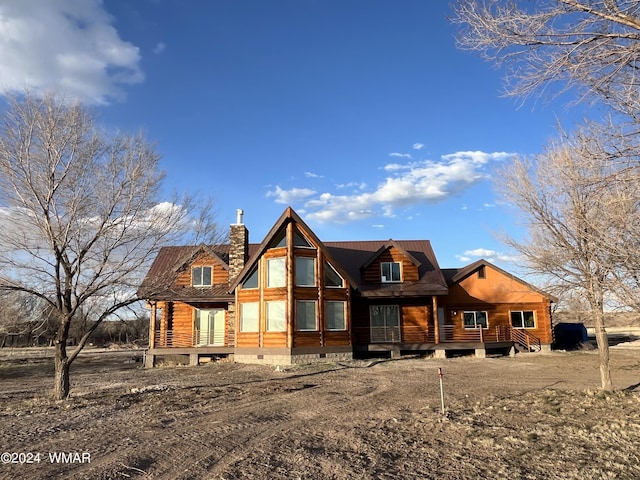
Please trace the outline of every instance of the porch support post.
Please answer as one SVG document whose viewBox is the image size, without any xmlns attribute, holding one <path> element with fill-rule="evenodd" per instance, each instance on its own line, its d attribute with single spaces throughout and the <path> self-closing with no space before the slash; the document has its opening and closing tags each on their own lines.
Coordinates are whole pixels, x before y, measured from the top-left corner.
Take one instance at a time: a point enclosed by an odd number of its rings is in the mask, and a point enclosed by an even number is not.
<svg viewBox="0 0 640 480">
<path fill-rule="evenodd" d="M 287 277 L 287 295 L 286 299 L 287 313 L 286 347 L 290 349 L 293 348 L 295 323 L 294 310 L 295 303 L 294 294 L 295 270 L 294 269 L 294 229 L 293 222 L 290 222 L 286 228 L 287 259 L 286 261 L 287 269 L 286 273 Z"/>
<path fill-rule="evenodd" d="M 433 307 L 432 316 L 434 328 L 434 336 L 435 344 L 440 344 L 440 336 L 438 312 L 438 307 L 437 296 L 433 295 L 432 298 L 432 305 Z"/>
<path fill-rule="evenodd" d="M 153 349 L 155 346 L 155 329 L 157 313 L 157 302 L 149 302 L 148 304 L 150 307 L 150 315 L 149 338 L 149 342 L 148 340 L 149 349 Z"/>
</svg>

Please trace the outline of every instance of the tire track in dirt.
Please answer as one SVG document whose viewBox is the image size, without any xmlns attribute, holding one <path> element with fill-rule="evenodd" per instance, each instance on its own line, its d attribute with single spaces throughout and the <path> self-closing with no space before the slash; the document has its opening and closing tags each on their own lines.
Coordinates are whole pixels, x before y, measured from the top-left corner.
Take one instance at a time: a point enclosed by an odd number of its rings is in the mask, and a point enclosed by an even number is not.
<svg viewBox="0 0 640 480">
<path fill-rule="evenodd" d="M 371 403 L 368 399 L 383 393 L 383 389 L 369 378 L 365 381 L 353 382 L 349 385 L 350 397 L 339 395 L 347 376 L 328 371 L 312 380 L 301 376 L 267 380 L 248 385 L 238 392 L 238 385 L 213 389 L 217 395 L 208 396 L 214 392 L 203 390 L 198 393 L 198 397 L 210 400 L 196 408 L 177 411 L 168 411 L 147 426 L 145 437 L 152 431 L 154 440 L 138 447 L 136 451 L 137 463 L 125 472 L 132 477 L 177 480 L 208 478 L 220 478 L 229 467 L 243 460 L 248 454 L 263 447 L 278 438 L 283 438 L 294 432 L 304 431 L 305 426 L 319 418 L 325 421 L 335 416 L 346 416 L 362 402 Z M 89 467 L 74 470 L 74 474 L 86 474 L 88 478 L 100 471 L 108 470 L 116 460 L 109 452 L 100 452 L 99 461 Z M 335 388 L 318 396 L 319 384 L 326 386 L 335 383 Z M 194 429 L 194 424 L 201 426 Z"/>
<path fill-rule="evenodd" d="M 343 396 L 333 400 L 331 393 L 325 392 L 318 402 L 315 388 L 319 385 L 307 383 L 288 387 L 290 395 L 285 397 L 278 396 L 276 402 L 270 401 L 268 407 L 272 410 L 287 412 L 282 417 L 259 423 L 251 420 L 240 433 L 234 432 L 232 440 L 224 450 L 223 454 L 214 459 L 211 455 L 206 455 L 197 462 L 207 466 L 194 477 L 187 476 L 179 478 L 185 480 L 192 478 L 223 478 L 228 469 L 246 458 L 248 454 L 271 441 L 304 431 L 307 426 L 319 419 L 327 420 L 326 413 L 331 411 L 331 418 L 341 417 L 348 414 L 356 408 L 361 408 L 363 402 L 367 404 L 371 403 L 373 398 L 387 391 L 377 384 L 372 385 L 370 381 L 366 384 L 354 384 L 350 386 L 351 395 L 347 397 Z M 314 408 L 299 408 L 311 405 Z M 159 478 L 168 479 L 172 477 L 165 476 Z"/>
</svg>

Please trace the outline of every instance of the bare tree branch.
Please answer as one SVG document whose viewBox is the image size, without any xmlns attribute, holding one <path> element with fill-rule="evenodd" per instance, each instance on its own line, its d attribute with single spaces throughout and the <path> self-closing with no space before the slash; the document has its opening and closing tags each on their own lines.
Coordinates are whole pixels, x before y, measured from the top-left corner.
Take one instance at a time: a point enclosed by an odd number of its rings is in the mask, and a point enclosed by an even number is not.
<svg viewBox="0 0 640 480">
<path fill-rule="evenodd" d="M 0 290 L 24 293 L 44 301 L 60 320 L 55 339 L 55 397 L 64 398 L 69 394 L 69 367 L 99 323 L 138 301 L 136 291 L 156 251 L 165 244 L 177 242 L 194 229 L 194 223 L 206 222 L 207 234 L 216 235 L 217 229 L 207 210 L 197 221 L 191 215 L 200 205 L 192 198 L 176 198 L 169 202 L 161 202 L 160 191 L 164 175 L 159 169 L 159 156 L 142 135 L 108 134 L 98 129 L 90 112 L 79 104 L 70 104 L 51 96 L 36 98 L 28 94 L 23 97 L 9 97 L 9 111 L 4 117 L 0 134 Z M 66 349 L 71 324 L 89 313 L 96 318 L 70 355 Z"/>
</svg>

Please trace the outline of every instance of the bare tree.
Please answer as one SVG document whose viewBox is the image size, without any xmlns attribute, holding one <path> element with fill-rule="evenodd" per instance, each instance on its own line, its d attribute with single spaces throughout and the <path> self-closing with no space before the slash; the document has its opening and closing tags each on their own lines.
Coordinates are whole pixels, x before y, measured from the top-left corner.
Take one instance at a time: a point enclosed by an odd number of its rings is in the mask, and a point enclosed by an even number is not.
<svg viewBox="0 0 640 480">
<path fill-rule="evenodd" d="M 52 95 L 38 98 L 28 94 L 8 97 L 8 110 L 4 116 L 0 132 L 0 290 L 20 292 L 42 300 L 58 323 L 54 344 L 55 352 L 54 397 L 61 400 L 69 395 L 69 368 L 99 323 L 138 301 L 135 292 L 154 253 L 162 244 L 174 242 L 197 222 L 192 222 L 190 213 L 195 204 L 190 200 L 159 202 L 163 175 L 158 169 L 159 156 L 142 135 L 108 134 L 96 127 L 94 115 L 80 104 L 67 102 Z M 74 348 L 67 349 L 71 325 L 88 314 L 93 320 Z"/>
<path fill-rule="evenodd" d="M 553 276 L 562 288 L 573 288 L 585 294 L 596 321 L 596 331 L 600 355 L 603 389 L 611 389 L 608 360 L 609 356 L 603 313 L 605 302 L 617 302 L 638 308 L 640 257 L 638 247 L 639 204 L 638 175 L 640 147 L 637 143 L 640 107 L 639 63 L 640 59 L 640 1 L 612 0 L 547 0 L 539 2 L 516 2 L 509 0 L 460 0 L 453 5 L 454 14 L 452 21 L 459 26 L 457 37 L 459 47 L 479 52 L 485 58 L 506 69 L 506 95 L 523 98 L 548 95 L 556 97 L 566 93 L 576 94 L 575 101 L 598 102 L 614 114 L 615 122 L 608 118 L 600 125 L 589 123 L 571 138 L 563 135 L 562 144 L 551 144 L 545 152 L 532 161 L 518 160 L 498 181 L 504 194 L 523 210 L 529 228 L 530 238 L 523 243 L 512 242 L 524 255 L 532 270 Z"/>
<path fill-rule="evenodd" d="M 596 338 L 600 355 L 601 384 L 604 390 L 612 390 L 609 362 L 608 336 L 605 329 L 604 313 L 608 303 L 615 302 L 619 287 L 620 268 L 626 257 L 631 257 L 635 241 L 629 234 L 628 222 L 640 222 L 636 199 L 634 208 L 629 195 L 631 190 L 640 188 L 640 183 L 635 160 L 608 156 L 601 158 L 586 154 L 594 149 L 596 132 L 586 128 L 571 136 L 565 134 L 562 139 L 548 147 L 545 152 L 532 159 L 517 158 L 496 176 L 496 183 L 505 200 L 520 210 L 527 235 L 522 241 L 508 236 L 506 241 L 521 254 L 530 272 L 547 277 L 555 294 L 561 295 L 566 292 L 579 293 L 585 298 L 595 322 Z M 599 151 L 605 150 L 605 144 L 600 144 Z"/>
<path fill-rule="evenodd" d="M 42 313 L 41 303 L 38 299 L 20 292 L 3 292 L 0 295 L 0 334 L 3 338 L 0 342 L 0 348 L 4 348 L 10 338 L 12 344 L 25 345 L 29 345 L 37 343 L 38 339 L 47 332 L 48 323 L 46 318 Z"/>
<path fill-rule="evenodd" d="M 454 14 L 452 20 L 459 25 L 458 43 L 461 48 L 477 51 L 485 58 L 506 67 L 507 94 L 520 97 L 547 92 L 556 96 L 574 87 L 580 89 L 580 99 L 598 100 L 615 110 L 638 120 L 640 101 L 639 75 L 640 49 L 640 2 L 625 0 L 548 0 L 537 2 L 515 2 L 511 0 L 461 0 L 453 4 Z"/>
</svg>

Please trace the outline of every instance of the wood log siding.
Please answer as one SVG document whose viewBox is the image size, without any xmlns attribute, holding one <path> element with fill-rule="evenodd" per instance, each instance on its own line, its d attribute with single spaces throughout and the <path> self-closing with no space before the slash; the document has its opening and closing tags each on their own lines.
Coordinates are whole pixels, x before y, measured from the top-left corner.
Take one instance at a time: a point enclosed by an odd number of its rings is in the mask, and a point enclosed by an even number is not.
<svg viewBox="0 0 640 480">
<path fill-rule="evenodd" d="M 207 266 L 212 266 L 212 284 L 227 284 L 229 280 L 229 272 L 220 264 L 218 260 L 207 254 L 202 253 L 187 267 L 182 271 L 178 275 L 175 282 L 175 286 L 179 287 L 190 286 L 192 285 L 191 271 L 192 267 Z"/>
<path fill-rule="evenodd" d="M 428 330 L 428 321 L 431 316 L 431 311 L 430 306 L 422 305 L 420 306 L 401 306 L 400 318 L 401 322 L 401 334 L 402 342 L 407 343 L 422 343 L 426 341 L 425 335 Z"/>
<path fill-rule="evenodd" d="M 315 246 L 314 248 L 296 247 L 289 250 L 283 247 L 267 250 L 259 260 L 259 277 L 258 288 L 243 289 L 241 284 L 237 289 L 238 315 L 236 322 L 237 339 L 235 344 L 240 347 L 282 347 L 343 346 L 351 344 L 349 329 L 350 317 L 350 288 L 345 280 L 345 286 L 341 288 L 328 288 L 324 286 L 324 253 Z M 317 302 L 318 331 L 297 331 L 295 323 L 295 305 L 297 300 L 312 300 Z M 287 304 L 287 332 L 266 332 L 266 324 L 265 301 L 284 300 Z M 327 331 L 325 317 L 325 301 L 346 301 L 346 319 L 347 329 L 343 331 Z M 283 256 L 286 260 L 287 283 L 285 287 L 267 288 L 267 259 Z M 315 286 L 295 286 L 295 262 L 297 257 L 315 258 Z M 259 302 L 259 332 L 239 332 L 242 303 Z"/>
<path fill-rule="evenodd" d="M 363 282 L 369 284 L 381 283 L 381 263 L 390 262 L 396 262 L 401 264 L 401 282 L 417 281 L 419 278 L 418 266 L 414 265 L 401 251 L 394 247 L 391 247 L 384 252 L 370 265 L 363 271 Z"/>
<path fill-rule="evenodd" d="M 451 305 L 446 307 L 445 322 L 448 325 L 452 325 L 454 334 L 463 334 L 465 330 L 463 315 L 463 311 L 486 311 L 488 316 L 488 323 L 489 329 L 500 325 L 511 326 L 511 322 L 510 313 L 514 311 L 533 311 L 535 319 L 535 328 L 526 328 L 526 331 L 538 338 L 543 343 L 552 343 L 553 339 L 553 333 L 551 329 L 550 314 L 550 305 L 549 302 L 545 303 L 521 303 L 499 304 L 479 304 Z M 456 313 L 455 317 L 453 314 L 454 310 Z"/>
</svg>

